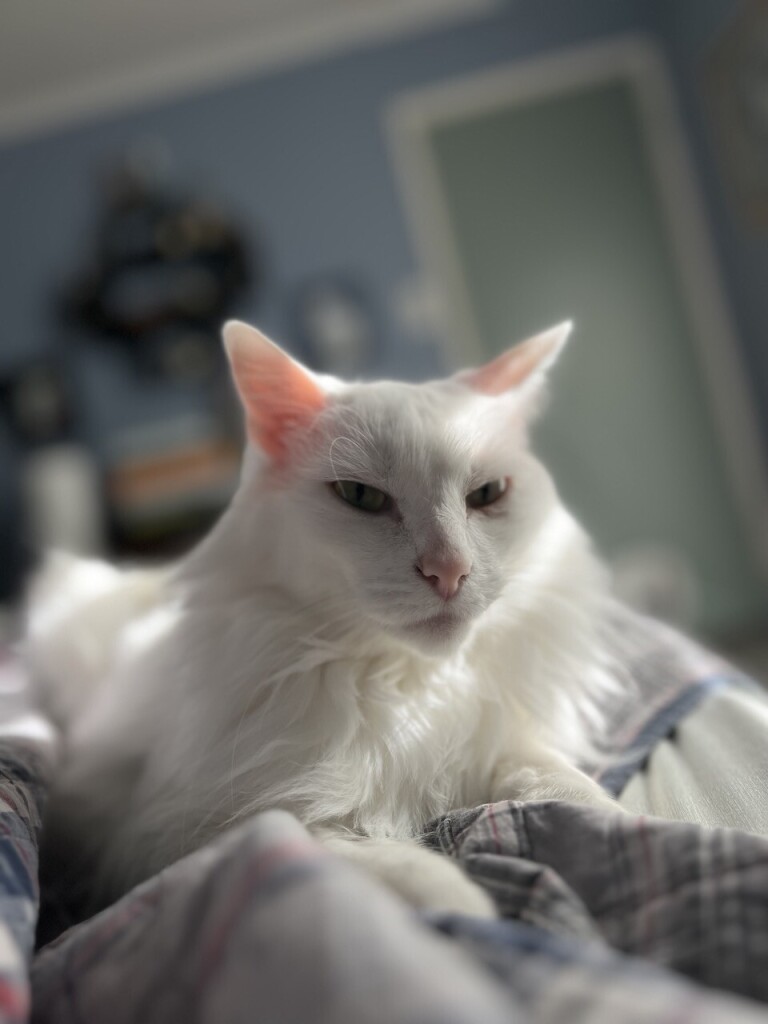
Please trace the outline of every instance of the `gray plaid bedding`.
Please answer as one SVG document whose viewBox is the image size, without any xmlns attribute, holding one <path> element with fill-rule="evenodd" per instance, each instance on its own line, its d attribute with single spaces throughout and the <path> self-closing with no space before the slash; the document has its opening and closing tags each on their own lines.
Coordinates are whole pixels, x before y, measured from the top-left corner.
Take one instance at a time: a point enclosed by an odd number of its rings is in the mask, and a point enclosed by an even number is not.
<svg viewBox="0 0 768 1024">
<path fill-rule="evenodd" d="M 32 969 L 35 1024 L 166 1024 L 184 1022 L 243 1024 L 256 1020 L 289 1024 L 358 1022 L 460 1024 L 499 1022 L 669 1024 L 739 1024 L 768 1020 L 768 1012 L 758 1004 L 768 996 L 768 842 L 745 835 L 629 818 L 562 803 L 500 804 L 455 815 L 435 825 L 429 840 L 461 861 L 474 877 L 493 892 L 506 918 L 497 922 L 445 915 L 422 919 L 368 878 L 323 852 L 290 815 L 270 811 L 141 886 L 111 909 L 71 931 L 38 954 Z"/>
<path fill-rule="evenodd" d="M 14 659 L 0 657 L 0 1022 L 47 1024 L 147 1024 L 268 1022 L 523 1022 L 591 1024 L 650 1022 L 731 1024 L 768 1019 L 768 839 L 733 831 L 636 817 L 557 802 L 496 804 L 454 813 L 428 826 L 422 841 L 458 861 L 497 900 L 498 922 L 445 915 L 418 915 L 369 878 L 318 847 L 295 819 L 280 811 L 267 812 L 168 869 L 109 908 L 32 955 L 37 902 L 36 839 L 46 775 L 54 764 L 55 744 L 47 723 L 23 704 L 23 680 Z M 616 793 L 673 724 L 716 689 L 745 681 L 727 665 L 676 634 L 634 616 L 616 613 L 623 660 L 632 683 L 632 704 L 616 709 L 611 734 L 622 761 L 601 775 L 605 786 Z"/>
</svg>

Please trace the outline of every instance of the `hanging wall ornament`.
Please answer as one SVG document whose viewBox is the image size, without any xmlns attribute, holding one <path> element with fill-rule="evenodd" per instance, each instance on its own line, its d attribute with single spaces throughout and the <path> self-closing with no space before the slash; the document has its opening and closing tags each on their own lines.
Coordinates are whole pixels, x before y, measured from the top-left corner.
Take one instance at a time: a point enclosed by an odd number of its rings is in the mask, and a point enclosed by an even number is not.
<svg viewBox="0 0 768 1024">
<path fill-rule="evenodd" d="M 363 375 L 369 371 L 378 347 L 378 329 L 370 300 L 363 288 L 345 275 L 328 275 L 309 280 L 300 287 L 295 295 L 293 314 L 296 326 L 296 336 L 308 364 L 315 369 L 348 378 Z"/>
<path fill-rule="evenodd" d="M 70 317 L 96 337 L 110 339 L 127 347 L 140 370 L 175 381 L 197 381 L 209 378 L 220 363 L 219 329 L 247 284 L 258 289 L 261 268 L 233 222 L 212 205 L 181 195 L 132 171 L 125 170 L 113 176 L 97 234 L 91 267 L 69 290 L 64 301 Z"/>
</svg>

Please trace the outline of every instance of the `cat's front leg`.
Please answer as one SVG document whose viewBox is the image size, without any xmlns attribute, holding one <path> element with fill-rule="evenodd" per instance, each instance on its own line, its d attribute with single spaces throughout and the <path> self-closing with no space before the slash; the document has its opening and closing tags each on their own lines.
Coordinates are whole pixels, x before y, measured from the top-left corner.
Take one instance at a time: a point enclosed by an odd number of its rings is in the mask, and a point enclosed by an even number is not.
<svg viewBox="0 0 768 1024">
<path fill-rule="evenodd" d="M 367 870 L 417 909 L 448 911 L 489 918 L 497 916 L 493 901 L 482 888 L 470 880 L 457 864 L 441 854 L 428 850 L 414 840 L 377 839 L 359 836 L 344 831 L 322 830 L 315 835 L 328 848 Z"/>
<path fill-rule="evenodd" d="M 616 811 L 622 810 L 617 802 L 594 780 L 571 764 L 560 755 L 545 748 L 528 747 L 524 750 L 519 750 L 514 758 L 508 757 L 498 763 L 493 773 L 490 796 L 492 801 L 509 800 L 525 801 L 560 800 L 593 805 Z"/>
</svg>

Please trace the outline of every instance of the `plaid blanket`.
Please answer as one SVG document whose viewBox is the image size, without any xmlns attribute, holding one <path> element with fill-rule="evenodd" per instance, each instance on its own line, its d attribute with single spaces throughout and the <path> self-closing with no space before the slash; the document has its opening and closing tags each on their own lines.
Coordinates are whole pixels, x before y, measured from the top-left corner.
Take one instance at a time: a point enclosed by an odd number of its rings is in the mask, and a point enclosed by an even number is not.
<svg viewBox="0 0 768 1024">
<path fill-rule="evenodd" d="M 619 694 L 608 706 L 604 735 L 595 737 L 607 755 L 600 765 L 583 765 L 612 795 L 619 796 L 631 778 L 644 764 L 658 742 L 673 733 L 678 724 L 708 697 L 732 687 L 761 690 L 750 678 L 723 659 L 687 637 L 657 621 L 638 614 L 619 604 L 614 604 L 606 618 L 604 643 L 613 653 L 617 668 L 625 674 Z"/>
<path fill-rule="evenodd" d="M 496 922 L 445 915 L 418 916 L 375 882 L 322 850 L 287 813 L 269 811 L 166 870 L 96 917 L 72 929 L 32 956 L 37 900 L 36 841 L 46 777 L 55 763 L 54 736 L 45 721 L 30 709 L 23 674 L 12 657 L 0 658 L 0 1024 L 30 1020 L 42 1024 L 253 1021 L 489 1022 L 504 1021 L 599 1024 L 609 1021 L 731 1024 L 768 1019 L 768 974 L 762 968 L 768 948 L 768 839 L 733 831 L 622 815 L 557 802 L 505 803 L 457 812 L 428 826 L 423 841 L 459 862 L 495 898 L 501 917 Z M 631 705 L 616 710 L 611 730 L 622 774 L 601 778 L 614 793 L 681 717 L 720 687 L 744 683 L 740 674 L 674 632 L 617 611 L 622 656 L 633 685 Z"/>
<path fill-rule="evenodd" d="M 38 904 L 37 843 L 45 784 L 55 755 L 55 736 L 52 728 L 31 706 L 26 677 L 18 662 L 8 652 L 0 651 L 0 1024 L 16 1024 L 29 1020 L 30 1004 L 28 962 L 32 952 Z"/>
<path fill-rule="evenodd" d="M 268 811 L 210 847 L 181 861 L 39 953 L 32 967 L 36 1024 L 199 1022 L 203 1024 L 249 1024 L 255 1019 L 289 1024 L 358 1022 L 459 1024 L 504 1022 L 666 1024 L 744 1024 L 768 1019 L 756 1002 L 768 996 L 765 956 L 768 943 L 768 841 L 738 834 L 632 819 L 565 804 L 501 804 L 454 815 L 434 825 L 429 841 L 461 862 L 496 898 L 506 918 L 497 922 L 443 915 L 420 918 L 370 879 L 321 851 L 292 816 Z"/>
</svg>

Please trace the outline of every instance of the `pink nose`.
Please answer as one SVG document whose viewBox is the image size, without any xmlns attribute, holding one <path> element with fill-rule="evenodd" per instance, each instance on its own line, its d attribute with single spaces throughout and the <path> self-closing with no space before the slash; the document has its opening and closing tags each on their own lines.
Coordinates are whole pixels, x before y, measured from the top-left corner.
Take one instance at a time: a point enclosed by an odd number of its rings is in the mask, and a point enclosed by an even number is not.
<svg viewBox="0 0 768 1024">
<path fill-rule="evenodd" d="M 432 557 L 428 555 L 420 558 L 416 565 L 416 569 L 445 601 L 455 596 L 464 580 L 468 576 L 472 566 L 467 560 L 458 557 L 444 558 Z"/>
</svg>

